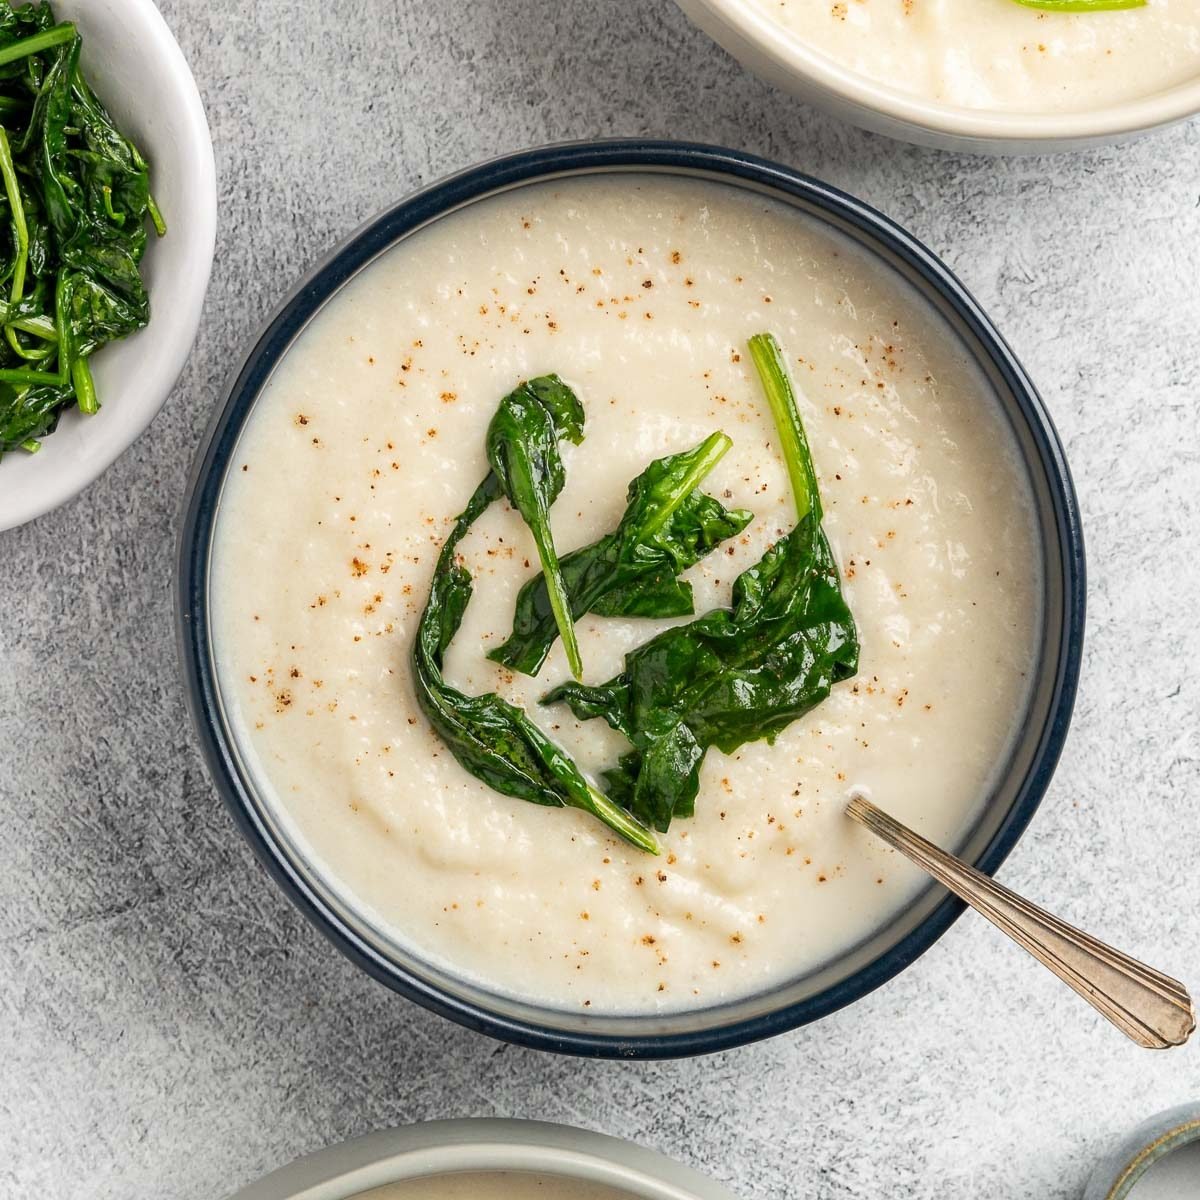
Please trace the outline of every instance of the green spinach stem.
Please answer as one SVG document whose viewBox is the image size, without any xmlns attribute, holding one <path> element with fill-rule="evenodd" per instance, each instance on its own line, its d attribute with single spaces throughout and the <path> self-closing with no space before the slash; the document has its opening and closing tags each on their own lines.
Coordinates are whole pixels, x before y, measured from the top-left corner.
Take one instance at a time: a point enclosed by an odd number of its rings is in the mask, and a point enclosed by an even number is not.
<svg viewBox="0 0 1200 1200">
<path fill-rule="evenodd" d="M 33 349 L 25 347 L 20 341 L 13 324 L 5 328 L 6 338 L 10 346 L 19 357 L 29 362 L 37 362 L 47 359 L 54 351 L 54 344 L 47 343 Z"/>
<path fill-rule="evenodd" d="M 1025 7 L 1046 11 L 1070 13 L 1123 10 L 1147 6 L 1148 0 L 1014 0 Z"/>
<path fill-rule="evenodd" d="M 81 357 L 75 360 L 71 367 L 71 375 L 80 411 L 88 415 L 93 415 L 99 410 L 99 404 L 93 380 L 87 360 Z"/>
<path fill-rule="evenodd" d="M 12 273 L 11 304 L 22 300 L 29 244 L 28 231 L 20 189 L 9 141 L 5 130 L 0 125 L 0 174 L 3 178 L 5 191 L 17 237 L 17 254 Z"/>
<path fill-rule="evenodd" d="M 25 332 L 49 342 L 54 343 L 58 342 L 58 333 L 53 323 L 45 315 L 32 317 L 19 318 L 9 322 L 11 328 Z"/>
<path fill-rule="evenodd" d="M 782 351 L 773 333 L 761 333 L 751 337 L 748 344 L 752 359 L 764 389 L 782 445 L 782 450 L 792 488 L 798 521 L 802 520 L 812 511 L 820 521 L 821 511 L 818 488 L 807 439 L 798 414 L 795 394 Z"/>
<path fill-rule="evenodd" d="M 576 679 L 582 676 L 582 659 L 570 607 L 570 600 L 565 591 L 560 564 L 554 545 L 548 519 L 539 515 L 531 522 L 530 527 L 538 553 L 554 618 L 563 642 L 571 672 Z"/>
<path fill-rule="evenodd" d="M 18 181 L 9 142 L 5 130 L 0 125 L 0 173 L 3 177 L 5 190 L 17 239 L 17 253 L 12 272 L 12 281 L 10 293 L 10 305 L 15 306 L 23 299 L 29 244 L 28 229 Z M 22 346 L 16 329 L 10 324 L 5 327 L 5 338 L 18 357 L 30 361 L 36 361 L 47 357 L 52 348 L 48 347 L 35 351 L 28 351 Z"/>
<path fill-rule="evenodd" d="M 112 205 L 112 187 L 105 185 L 102 189 L 103 202 L 106 214 L 114 223 L 123 226 L 125 222 L 126 213 L 122 212 L 117 212 Z"/>
<path fill-rule="evenodd" d="M 147 209 L 157 235 L 160 238 L 166 235 L 167 231 L 167 225 L 155 200 L 152 194 L 147 196 Z"/>
<path fill-rule="evenodd" d="M 77 34 L 75 25 L 65 22 L 39 33 L 15 42 L 0 50 L 0 66 L 44 51 L 57 45 L 74 40 Z"/>
<path fill-rule="evenodd" d="M 712 434 L 701 444 L 699 456 L 675 487 L 668 499 L 645 524 L 642 534 L 643 540 L 647 540 L 662 529 L 688 497 L 724 456 L 732 446 L 732 440 L 721 431 Z"/>
<path fill-rule="evenodd" d="M 647 828 L 637 821 L 627 812 L 594 787 L 588 783 L 587 788 L 593 807 L 593 814 L 616 833 L 635 846 L 646 852 L 658 856 L 661 852 L 658 842 Z"/>
<path fill-rule="evenodd" d="M 6 368 L 0 370 L 0 382 L 5 382 L 30 385 L 62 386 L 65 381 L 64 376 L 58 373 L 53 373 L 22 368 Z"/>
</svg>

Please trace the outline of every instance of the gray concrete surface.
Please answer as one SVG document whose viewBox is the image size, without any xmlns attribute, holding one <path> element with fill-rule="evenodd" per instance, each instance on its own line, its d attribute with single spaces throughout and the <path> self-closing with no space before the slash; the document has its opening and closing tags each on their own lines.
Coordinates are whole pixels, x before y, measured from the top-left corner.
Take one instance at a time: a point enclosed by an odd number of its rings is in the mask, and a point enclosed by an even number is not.
<svg viewBox="0 0 1200 1200">
<path fill-rule="evenodd" d="M 1200 125 L 1183 126 L 1128 147 L 1059 158 L 989 161 L 905 147 L 831 122 L 749 77 L 662 0 L 367 0 L 321 4 L 299 0 L 168 0 L 164 10 L 197 74 L 214 133 L 222 205 L 217 259 L 201 335 L 183 380 L 146 436 L 78 501 L 0 541 L 0 1197 L 213 1199 L 298 1154 L 373 1128 L 432 1117 L 497 1114 L 571 1122 L 634 1138 L 701 1167 L 748 1199 L 1075 1198 L 1100 1147 L 1150 1112 L 1200 1095 L 1200 1048 L 1156 1056 L 1136 1050 L 978 920 L 965 920 L 909 972 L 851 1009 L 788 1037 L 704 1060 L 663 1064 L 582 1064 L 500 1046 L 405 1004 L 343 962 L 298 916 L 255 864 L 207 782 L 192 740 L 176 675 L 170 583 L 174 534 L 190 460 L 235 357 L 299 270 L 364 218 L 417 185 L 502 150 L 588 135 L 653 134 L 712 141 L 767 154 L 829 180 L 881 207 L 945 255 L 1000 324 L 1042 388 L 1068 447 L 1082 496 L 1091 560 L 1089 636 L 1080 701 L 1065 757 L 1045 806 L 1002 877 L 1099 933 L 1200 985 L 1197 899 L 1200 517 L 1196 382 L 1200 372 Z"/>
</svg>

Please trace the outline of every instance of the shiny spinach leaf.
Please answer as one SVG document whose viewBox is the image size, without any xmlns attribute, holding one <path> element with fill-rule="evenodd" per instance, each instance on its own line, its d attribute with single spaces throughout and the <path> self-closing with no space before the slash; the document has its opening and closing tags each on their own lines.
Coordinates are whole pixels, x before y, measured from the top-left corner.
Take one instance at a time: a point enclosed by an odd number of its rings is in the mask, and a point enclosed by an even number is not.
<svg viewBox="0 0 1200 1200">
<path fill-rule="evenodd" d="M 677 576 L 713 550 L 721 541 L 742 531 L 753 515 L 743 510 L 728 511 L 716 500 L 698 491 L 698 485 L 733 444 L 725 434 L 716 432 L 691 450 L 656 460 L 629 485 L 627 508 L 616 528 L 602 538 L 563 557 L 559 566 L 571 614 L 576 620 L 589 612 L 604 616 L 673 617 L 693 613 L 692 587 Z M 557 636 L 557 621 L 544 573 L 528 581 L 518 593 L 512 635 L 487 657 L 531 676 L 538 674 Z"/>
<path fill-rule="evenodd" d="M 565 472 L 559 450 L 560 436 L 576 444 L 582 441 L 584 413 L 576 395 L 557 376 L 551 375 L 524 382 L 503 399 L 487 431 L 486 445 L 489 462 L 506 495 L 531 530 L 546 581 L 549 603 L 573 673 L 577 679 L 582 674 L 582 662 L 562 573 L 549 524 L 549 510 L 565 484 Z"/>
</svg>

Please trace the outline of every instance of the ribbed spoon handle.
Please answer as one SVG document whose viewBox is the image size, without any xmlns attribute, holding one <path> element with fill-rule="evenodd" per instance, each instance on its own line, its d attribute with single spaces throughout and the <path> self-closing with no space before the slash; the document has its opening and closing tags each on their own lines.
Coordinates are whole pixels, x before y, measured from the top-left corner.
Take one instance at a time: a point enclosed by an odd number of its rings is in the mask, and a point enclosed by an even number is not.
<svg viewBox="0 0 1200 1200">
<path fill-rule="evenodd" d="M 1048 913 L 924 839 L 859 795 L 848 803 L 847 813 L 934 877 L 1050 969 L 1137 1044 L 1147 1048 L 1162 1049 L 1184 1044 L 1196 1027 L 1192 998 L 1181 983 L 1131 958 Z"/>
</svg>

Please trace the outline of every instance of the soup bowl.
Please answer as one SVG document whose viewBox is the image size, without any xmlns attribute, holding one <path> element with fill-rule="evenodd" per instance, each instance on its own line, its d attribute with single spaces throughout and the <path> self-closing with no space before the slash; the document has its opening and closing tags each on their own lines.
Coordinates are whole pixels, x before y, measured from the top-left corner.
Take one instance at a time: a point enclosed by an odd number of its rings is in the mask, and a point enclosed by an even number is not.
<svg viewBox="0 0 1200 1200">
<path fill-rule="evenodd" d="M 235 1194 L 230 1200 L 353 1200 L 369 1190 L 469 1173 L 506 1172 L 533 1174 L 575 1184 L 607 1188 L 630 1200 L 734 1200 L 732 1194 L 694 1171 L 659 1154 L 618 1138 L 556 1124 L 513 1119 L 461 1119 L 428 1122 L 370 1134 L 313 1153 L 276 1171 Z"/>
<path fill-rule="evenodd" d="M 239 740 L 216 666 L 212 609 L 214 529 L 239 438 L 272 372 L 315 314 L 368 264 L 414 231 L 492 195 L 552 179 L 632 173 L 706 179 L 773 197 L 858 244 L 909 283 L 933 308 L 987 383 L 1027 471 L 1043 562 L 1028 564 L 1045 581 L 1035 677 L 1013 741 L 979 816 L 955 849 L 983 872 L 994 872 L 1020 837 L 1046 790 L 1067 730 L 1079 671 L 1084 617 L 1084 556 L 1075 495 L 1059 440 L 1032 384 L 1004 341 L 960 283 L 927 249 L 883 216 L 851 197 L 778 164 L 720 148 L 662 142 L 620 141 L 556 146 L 517 154 L 471 169 L 421 191 L 367 223 L 302 281 L 251 346 L 198 458 L 179 545 L 178 607 L 180 651 L 189 703 L 211 775 L 257 855 L 294 903 L 344 953 L 379 981 L 432 1010 L 495 1037 L 558 1052 L 615 1057 L 671 1057 L 715 1051 L 792 1029 L 852 1002 L 895 975 L 935 942 L 963 909 L 940 888 L 929 887 L 869 938 L 804 976 L 731 1003 L 669 1013 L 611 1015 L 566 1011 L 501 994 L 394 943 L 324 875 L 260 791 Z"/>
<path fill-rule="evenodd" d="M 833 60 L 742 0 L 675 0 L 694 23 L 756 75 L 843 120 L 890 137 L 942 149 L 983 154 L 1034 154 L 1076 150 L 1099 144 L 1119 143 L 1200 113 L 1200 77 L 1143 96 L 1075 112 L 1059 111 L 1049 97 L 1044 111 L 1024 113 L 969 108 L 929 99 L 871 79 Z"/>
</svg>

